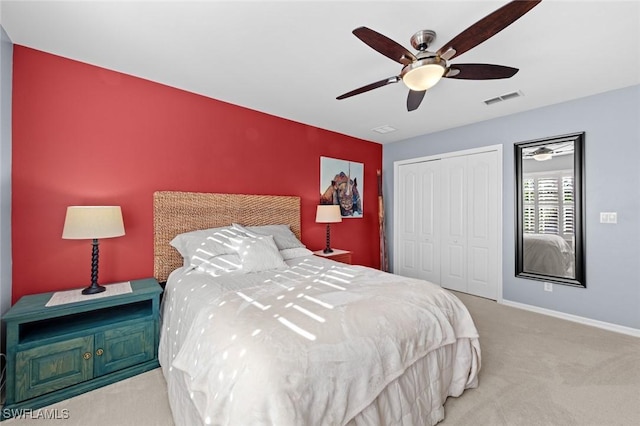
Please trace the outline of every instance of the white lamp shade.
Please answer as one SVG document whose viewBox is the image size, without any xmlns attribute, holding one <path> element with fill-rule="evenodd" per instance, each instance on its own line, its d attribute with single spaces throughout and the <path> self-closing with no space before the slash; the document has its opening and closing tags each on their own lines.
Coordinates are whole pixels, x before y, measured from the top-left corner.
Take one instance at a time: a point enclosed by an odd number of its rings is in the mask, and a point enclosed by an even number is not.
<svg viewBox="0 0 640 426">
<path fill-rule="evenodd" d="M 342 218 L 340 209 L 340 205 L 318 205 L 316 215 L 316 223 L 334 223 L 341 222 Z"/>
<path fill-rule="evenodd" d="M 120 206 L 68 206 L 62 236 L 63 239 L 95 239 L 116 237 L 125 235 L 121 210 Z"/>
</svg>

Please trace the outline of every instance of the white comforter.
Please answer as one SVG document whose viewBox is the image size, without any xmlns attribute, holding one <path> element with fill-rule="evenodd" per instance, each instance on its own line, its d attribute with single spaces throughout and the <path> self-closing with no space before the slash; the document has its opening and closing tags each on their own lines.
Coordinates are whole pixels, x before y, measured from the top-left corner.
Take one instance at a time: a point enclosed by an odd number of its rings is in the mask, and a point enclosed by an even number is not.
<svg viewBox="0 0 640 426">
<path fill-rule="evenodd" d="M 201 272 L 177 270 L 170 277 L 163 302 L 163 317 L 160 357 L 165 376 L 180 371 L 184 381 L 178 387 L 186 388 L 201 423 L 221 425 L 344 425 L 375 400 L 383 389 L 417 361 L 436 349 L 455 344 L 458 339 L 469 339 L 471 351 L 462 362 L 456 361 L 445 376 L 452 380 L 445 387 L 446 395 L 460 395 L 465 388 L 476 387 L 480 360 L 478 333 L 466 308 L 455 296 L 431 283 L 384 273 L 367 267 L 345 265 L 315 257 L 306 257 L 287 261 L 291 269 L 250 274 L 213 277 Z"/>
</svg>

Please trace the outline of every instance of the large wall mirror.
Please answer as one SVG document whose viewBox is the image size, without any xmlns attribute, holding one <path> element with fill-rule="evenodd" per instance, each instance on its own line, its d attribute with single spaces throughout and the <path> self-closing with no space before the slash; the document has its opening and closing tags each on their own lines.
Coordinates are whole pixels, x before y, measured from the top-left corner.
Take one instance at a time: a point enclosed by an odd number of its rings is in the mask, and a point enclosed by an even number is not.
<svg viewBox="0 0 640 426">
<path fill-rule="evenodd" d="M 582 287 L 586 287 L 584 260 L 584 132 L 518 143 L 515 144 L 516 198 L 516 276 L 526 278 Z"/>
</svg>

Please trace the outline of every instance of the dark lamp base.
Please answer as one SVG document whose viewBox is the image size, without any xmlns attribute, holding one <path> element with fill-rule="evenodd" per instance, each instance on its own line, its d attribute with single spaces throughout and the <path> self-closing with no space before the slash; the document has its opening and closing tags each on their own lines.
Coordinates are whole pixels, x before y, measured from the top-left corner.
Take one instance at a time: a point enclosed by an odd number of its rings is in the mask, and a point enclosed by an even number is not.
<svg viewBox="0 0 640 426">
<path fill-rule="evenodd" d="M 100 293 L 106 290 L 107 289 L 103 286 L 99 285 L 95 284 L 97 285 L 92 285 L 82 290 L 82 294 L 84 295 L 88 295 Z"/>
<path fill-rule="evenodd" d="M 330 246 L 330 225 L 331 224 L 327 223 L 326 228 L 326 243 L 325 248 L 323 251 L 323 253 L 328 254 L 333 252 L 333 251 Z"/>
<path fill-rule="evenodd" d="M 98 239 L 92 239 L 92 253 L 91 276 L 91 285 L 81 291 L 83 295 L 88 295 L 100 293 L 105 291 L 107 289 L 105 287 L 98 284 L 98 272 L 99 250 L 99 243 Z"/>
</svg>

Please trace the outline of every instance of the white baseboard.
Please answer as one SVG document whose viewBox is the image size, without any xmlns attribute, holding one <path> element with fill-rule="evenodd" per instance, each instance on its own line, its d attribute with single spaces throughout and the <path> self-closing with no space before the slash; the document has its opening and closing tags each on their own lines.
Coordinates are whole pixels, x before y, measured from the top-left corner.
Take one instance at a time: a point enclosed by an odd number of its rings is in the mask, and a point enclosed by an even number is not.
<svg viewBox="0 0 640 426">
<path fill-rule="evenodd" d="M 503 299 L 501 303 L 507 306 L 513 307 L 538 313 L 558 318 L 591 326 L 640 338 L 640 329 L 633 328 L 583 317 L 552 310 L 509 300 Z"/>
</svg>

